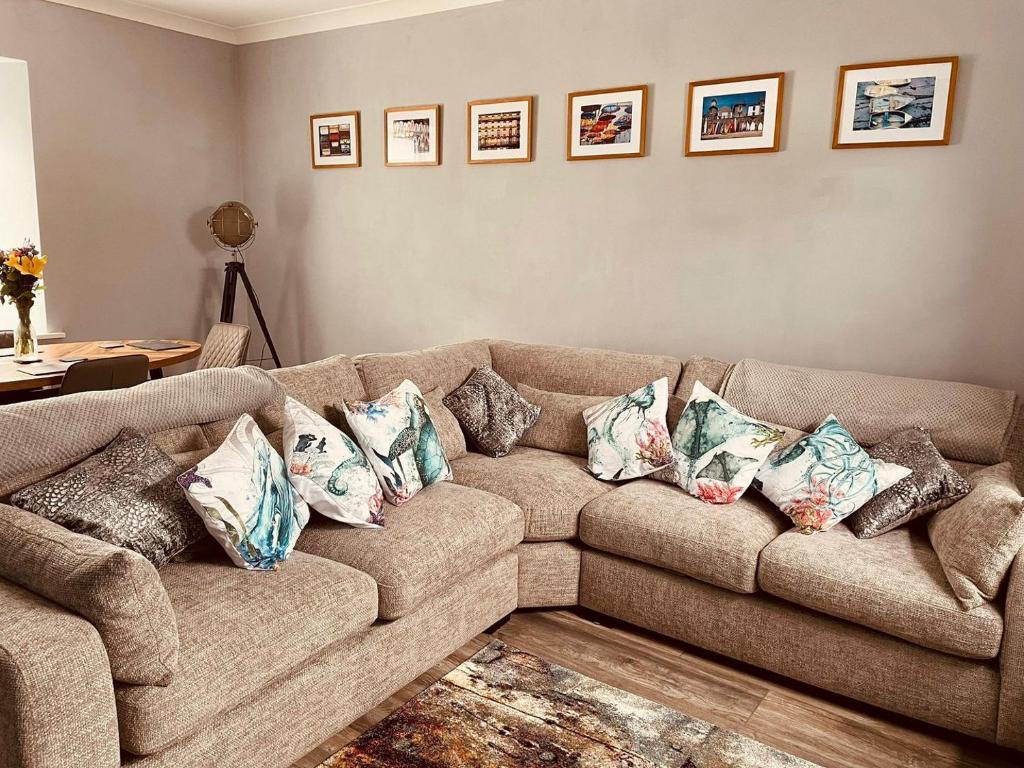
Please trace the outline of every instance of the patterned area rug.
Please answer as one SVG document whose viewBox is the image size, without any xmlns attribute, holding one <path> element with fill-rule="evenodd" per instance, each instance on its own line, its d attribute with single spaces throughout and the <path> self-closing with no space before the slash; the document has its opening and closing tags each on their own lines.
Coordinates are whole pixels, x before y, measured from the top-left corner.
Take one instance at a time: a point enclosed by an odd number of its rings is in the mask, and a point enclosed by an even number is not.
<svg viewBox="0 0 1024 768">
<path fill-rule="evenodd" d="M 495 641 L 320 765 L 326 768 L 814 768 L 813 764 L 645 699 L 604 684 Z"/>
</svg>

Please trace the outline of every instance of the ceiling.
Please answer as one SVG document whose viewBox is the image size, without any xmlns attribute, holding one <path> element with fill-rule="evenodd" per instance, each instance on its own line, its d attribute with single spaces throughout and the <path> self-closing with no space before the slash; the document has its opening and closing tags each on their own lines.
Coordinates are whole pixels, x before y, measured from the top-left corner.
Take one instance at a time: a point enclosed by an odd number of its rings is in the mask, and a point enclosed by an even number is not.
<svg viewBox="0 0 1024 768">
<path fill-rule="evenodd" d="M 48 0 L 53 2 L 230 43 L 242 44 L 403 18 L 497 2 L 502 0 Z"/>
</svg>

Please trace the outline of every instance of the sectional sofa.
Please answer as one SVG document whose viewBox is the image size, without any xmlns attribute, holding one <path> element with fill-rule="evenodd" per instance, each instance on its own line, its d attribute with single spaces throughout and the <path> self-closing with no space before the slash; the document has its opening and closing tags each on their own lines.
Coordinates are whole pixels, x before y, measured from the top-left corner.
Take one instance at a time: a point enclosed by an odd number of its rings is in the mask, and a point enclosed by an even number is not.
<svg viewBox="0 0 1024 768">
<path fill-rule="evenodd" d="M 282 768 L 379 703 L 463 643 L 517 609 L 578 605 L 814 685 L 982 739 L 1024 750 L 1024 559 L 1018 557 L 999 602 L 968 612 L 959 607 L 925 534 L 914 526 L 860 541 L 843 526 L 811 537 L 793 533 L 787 519 L 753 490 L 730 507 L 710 507 L 674 486 L 646 479 L 612 485 L 589 476 L 578 438 L 581 408 L 664 376 L 681 403 L 698 379 L 751 416 L 803 431 L 833 411 L 862 443 L 870 443 L 903 426 L 921 425 L 959 470 L 1014 459 L 1020 482 L 1022 439 L 1015 393 L 967 385 L 692 357 L 684 363 L 672 357 L 494 341 L 475 341 L 408 353 L 336 357 L 267 374 L 252 368 L 200 371 L 113 393 L 91 393 L 0 408 L 0 498 L 73 464 L 107 443 L 126 425 L 147 433 L 184 467 L 213 451 L 241 412 L 251 412 L 271 439 L 279 442 L 284 391 L 338 424 L 340 400 L 377 398 L 408 377 L 424 392 L 452 464 L 455 480 L 431 486 L 402 507 L 387 506 L 384 530 L 353 529 L 314 515 L 290 560 L 277 572 L 253 573 L 233 567 L 216 545 L 203 545 L 158 571 L 133 556 L 0 503 L 0 767 L 216 766 Z M 440 399 L 485 364 L 511 383 L 538 392 L 549 418 L 508 456 L 496 460 L 473 452 Z M 171 621 L 130 614 L 118 604 L 97 605 L 86 564 L 60 584 L 49 577 L 55 564 L 38 542 L 59 543 L 63 566 L 119 556 L 134 593 L 168 609 Z M 169 668 L 163 685 L 141 685 L 115 680 L 124 661 L 155 650 Z M 125 622 L 149 622 L 141 641 L 121 642 Z"/>
</svg>

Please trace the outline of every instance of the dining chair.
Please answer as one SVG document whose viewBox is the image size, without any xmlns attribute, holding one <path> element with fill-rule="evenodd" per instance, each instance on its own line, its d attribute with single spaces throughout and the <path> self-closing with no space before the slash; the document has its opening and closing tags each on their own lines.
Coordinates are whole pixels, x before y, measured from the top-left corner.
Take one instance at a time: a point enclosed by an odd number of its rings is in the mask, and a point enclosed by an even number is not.
<svg viewBox="0 0 1024 768">
<path fill-rule="evenodd" d="M 0 330 L 0 348 L 10 348 L 14 346 L 14 334 L 13 330 Z"/>
<path fill-rule="evenodd" d="M 204 343 L 196 368 L 202 369 L 226 367 L 231 368 L 244 364 L 248 349 L 251 332 L 249 327 L 245 325 L 226 323 L 216 323 L 211 329 Z"/>
<path fill-rule="evenodd" d="M 60 386 L 59 395 L 73 394 L 82 392 L 111 390 L 131 387 L 147 381 L 149 377 L 149 358 L 145 355 L 127 355 L 82 361 L 72 364 L 66 371 Z"/>
</svg>

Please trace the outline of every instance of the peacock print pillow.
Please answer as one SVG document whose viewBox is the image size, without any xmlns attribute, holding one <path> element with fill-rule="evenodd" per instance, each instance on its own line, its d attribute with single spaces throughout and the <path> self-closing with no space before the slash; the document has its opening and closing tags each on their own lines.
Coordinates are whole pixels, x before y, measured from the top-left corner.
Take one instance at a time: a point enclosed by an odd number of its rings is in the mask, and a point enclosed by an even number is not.
<svg viewBox="0 0 1024 768">
<path fill-rule="evenodd" d="M 299 535 L 309 519 L 309 507 L 290 484 L 284 463 L 252 418 L 247 414 L 240 417 L 221 446 L 196 466 L 178 476 L 178 481 L 193 508 L 203 520 L 209 533 L 217 540 L 237 566 L 252 570 L 273 570 L 289 556 Z"/>
<path fill-rule="evenodd" d="M 666 420 L 668 401 L 668 380 L 664 377 L 629 394 L 620 396 L 583 410 L 583 417 L 586 425 L 589 460 L 588 467 L 592 474 L 599 479 L 618 481 L 645 476 L 673 463 L 673 453 Z"/>
<path fill-rule="evenodd" d="M 312 508 L 324 516 L 355 527 L 378 528 L 384 525 L 383 496 L 380 485 L 363 452 L 350 438 L 321 416 L 289 396 L 285 402 L 285 422 L 283 432 L 283 442 L 289 478 L 292 486 Z"/>
<path fill-rule="evenodd" d="M 396 388 L 375 401 L 344 401 L 343 408 L 347 421 L 382 486 L 385 498 L 393 504 L 399 505 L 409 500 L 420 490 L 434 483 L 452 479 L 452 472 L 439 435 L 434 425 L 421 392 L 412 381 L 405 380 Z"/>
<path fill-rule="evenodd" d="M 830 415 L 816 430 L 770 458 L 758 472 L 753 485 L 789 516 L 801 532 L 809 534 L 827 530 L 853 513 L 875 496 L 911 474 L 911 469 L 872 458 L 856 441 L 834 415 Z"/>
<path fill-rule="evenodd" d="M 672 445 L 675 456 L 674 464 L 651 477 L 677 485 L 703 501 L 718 504 L 733 503 L 742 496 L 769 455 L 784 435 L 781 430 L 748 418 L 697 381 L 672 435 Z"/>
</svg>

